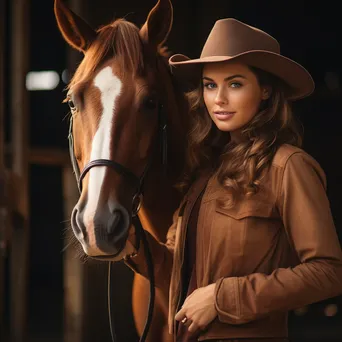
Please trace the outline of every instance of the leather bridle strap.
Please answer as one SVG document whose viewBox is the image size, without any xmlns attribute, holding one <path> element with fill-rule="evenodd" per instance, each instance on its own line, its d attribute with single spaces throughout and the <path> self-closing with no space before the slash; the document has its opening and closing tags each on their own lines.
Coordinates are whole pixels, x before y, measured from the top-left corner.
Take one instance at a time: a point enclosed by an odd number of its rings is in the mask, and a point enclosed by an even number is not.
<svg viewBox="0 0 342 342">
<path fill-rule="evenodd" d="M 128 169 L 122 165 L 114 161 L 106 159 L 98 159 L 91 161 L 87 164 L 86 165 L 81 173 L 78 182 L 78 186 L 81 193 L 82 191 L 82 182 L 88 171 L 94 167 L 103 166 L 110 167 L 114 169 L 117 173 L 128 178 L 133 185 L 135 189 L 138 189 L 140 185 L 141 181 L 141 179 L 140 179 Z"/>
</svg>

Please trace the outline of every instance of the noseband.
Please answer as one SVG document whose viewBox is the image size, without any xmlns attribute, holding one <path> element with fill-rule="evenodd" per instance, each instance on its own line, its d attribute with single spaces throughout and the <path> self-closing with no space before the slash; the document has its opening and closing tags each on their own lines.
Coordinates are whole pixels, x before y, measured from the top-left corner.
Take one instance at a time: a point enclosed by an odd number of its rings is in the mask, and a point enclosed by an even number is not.
<svg viewBox="0 0 342 342">
<path fill-rule="evenodd" d="M 143 194 L 143 186 L 145 178 L 155 155 L 156 148 L 161 147 L 162 164 L 165 171 L 167 166 L 167 120 L 161 103 L 158 104 L 158 135 L 160 140 L 149 159 L 140 177 L 136 176 L 133 172 L 121 164 L 109 159 L 99 159 L 93 160 L 86 164 L 82 172 L 80 172 L 74 152 L 74 144 L 72 130 L 73 125 L 72 116 L 70 119 L 69 133 L 68 137 L 69 141 L 69 152 L 79 191 L 81 194 L 83 180 L 86 175 L 92 168 L 101 166 L 110 167 L 119 174 L 126 178 L 136 191 L 132 201 L 132 221 L 135 227 L 137 242 L 136 250 L 138 251 L 140 246 L 140 240 L 142 240 L 146 256 L 150 282 L 150 298 L 147 317 L 143 333 L 139 341 L 144 342 L 146 339 L 153 315 L 154 301 L 155 297 L 154 274 L 152 255 L 149 249 L 145 233 L 140 220 L 137 214 L 141 206 Z M 112 262 L 109 262 L 108 279 L 108 305 L 110 329 L 113 342 L 117 341 L 114 329 L 113 320 L 111 310 L 111 270 Z M 116 253 L 117 256 L 121 253 L 125 245 Z"/>
</svg>

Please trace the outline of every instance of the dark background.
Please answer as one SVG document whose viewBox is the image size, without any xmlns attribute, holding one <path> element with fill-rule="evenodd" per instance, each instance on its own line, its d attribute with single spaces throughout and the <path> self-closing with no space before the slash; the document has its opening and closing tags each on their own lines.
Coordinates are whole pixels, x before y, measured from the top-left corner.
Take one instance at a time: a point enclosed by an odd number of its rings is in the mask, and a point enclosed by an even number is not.
<svg viewBox="0 0 342 342">
<path fill-rule="evenodd" d="M 232 17 L 264 30 L 273 36 L 280 42 L 282 53 L 305 66 L 312 75 L 316 83 L 315 93 L 309 98 L 295 103 L 294 108 L 304 127 L 304 149 L 317 159 L 325 171 L 328 179 L 328 194 L 339 237 L 342 242 L 342 218 L 341 201 L 342 185 L 340 181 L 342 168 L 342 141 L 340 124 L 342 111 L 341 80 L 341 54 L 342 31 L 340 21 L 341 13 L 338 9 L 338 2 L 329 0 L 324 2 L 294 1 L 192 0 L 174 0 L 174 25 L 167 44 L 174 53 L 183 53 L 193 58 L 198 56 L 212 26 L 218 18 Z M 30 202 L 31 222 L 29 313 L 29 331 L 32 339 L 44 336 L 44 341 L 62 341 L 63 331 L 63 271 L 64 219 L 62 193 L 62 169 L 51 166 L 30 165 Z M 57 29 L 53 11 L 53 0 L 32 0 L 30 11 L 31 28 L 28 38 L 31 44 L 30 71 L 54 70 L 61 74 L 67 67 L 67 46 Z M 35 147 L 49 147 L 67 149 L 67 139 L 68 121 L 63 119 L 68 112 L 66 105 L 62 104 L 66 84 L 62 82 L 54 91 L 30 91 L 30 146 Z M 304 312 L 291 312 L 289 322 L 292 341 L 342 341 L 342 300 L 341 297 L 310 305 Z M 142 25 L 150 9 L 155 5 L 155 1 L 127 0 L 123 1 L 103 0 L 88 0 L 84 2 L 84 16 L 94 28 L 124 15 L 129 20 Z M 132 328 L 131 316 L 122 317 L 118 308 L 117 318 L 121 324 L 119 341 L 134 341 L 134 331 L 125 329 L 125 322 Z M 124 271 L 117 265 L 125 275 L 125 283 L 116 285 L 116 289 L 124 291 L 123 304 L 129 306 L 130 271 Z M 328 304 L 336 304 L 338 311 L 334 317 L 326 316 L 325 311 Z M 329 86 L 329 77 L 336 79 L 336 87 Z M 10 121 L 7 120 L 7 141 L 10 139 Z"/>
</svg>

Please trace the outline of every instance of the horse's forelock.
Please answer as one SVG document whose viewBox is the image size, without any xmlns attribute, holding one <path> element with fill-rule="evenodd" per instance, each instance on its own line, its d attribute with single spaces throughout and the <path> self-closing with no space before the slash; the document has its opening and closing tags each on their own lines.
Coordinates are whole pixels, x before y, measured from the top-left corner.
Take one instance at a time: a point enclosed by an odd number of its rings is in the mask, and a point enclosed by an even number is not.
<svg viewBox="0 0 342 342">
<path fill-rule="evenodd" d="M 138 75 L 142 74 L 144 70 L 144 54 L 143 45 L 139 33 L 138 27 L 132 23 L 123 19 L 117 19 L 110 24 L 102 27 L 97 32 L 97 39 L 92 43 L 75 73 L 68 87 L 73 88 L 76 84 L 85 83 L 93 78 L 95 73 L 104 62 L 112 58 L 115 58 L 115 62 L 122 73 L 129 72 Z"/>
</svg>

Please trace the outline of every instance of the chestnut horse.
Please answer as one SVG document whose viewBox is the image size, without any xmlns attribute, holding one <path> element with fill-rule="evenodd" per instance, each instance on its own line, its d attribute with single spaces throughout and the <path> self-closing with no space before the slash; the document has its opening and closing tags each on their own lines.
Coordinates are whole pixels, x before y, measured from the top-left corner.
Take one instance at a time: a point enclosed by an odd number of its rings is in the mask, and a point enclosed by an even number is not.
<svg viewBox="0 0 342 342">
<path fill-rule="evenodd" d="M 55 14 L 59 29 L 67 43 L 85 55 L 68 86 L 67 100 L 72 114 L 73 153 L 75 157 L 75 170 L 87 170 L 80 175 L 80 197 L 72 212 L 71 223 L 74 234 L 88 256 L 106 261 L 124 257 L 129 251 L 128 235 L 132 233 L 132 203 L 135 192 L 134 179 L 139 179 L 145 171 L 143 189 L 144 198 L 138 214 L 144 228 L 160 242 L 165 242 L 167 231 L 171 223 L 173 213 L 182 199 L 174 186 L 183 169 L 185 143 L 187 127 L 187 103 L 184 95 L 178 88 L 169 70 L 166 49 L 163 45 L 172 27 L 173 11 L 170 0 L 160 0 L 150 12 L 142 29 L 123 19 L 118 19 L 95 31 L 60 0 L 55 0 Z M 148 341 L 172 341 L 167 329 L 168 289 L 156 289 L 156 295 L 153 318 Z M 133 285 L 133 313 L 138 335 L 142 332 L 146 320 L 149 294 L 149 281 L 135 273 Z M 164 173 L 160 151 L 160 122 L 162 116 L 168 128 L 167 139 L 168 167 Z M 112 165 L 91 165 L 96 160 L 109 160 Z"/>
</svg>

